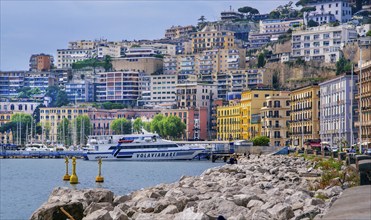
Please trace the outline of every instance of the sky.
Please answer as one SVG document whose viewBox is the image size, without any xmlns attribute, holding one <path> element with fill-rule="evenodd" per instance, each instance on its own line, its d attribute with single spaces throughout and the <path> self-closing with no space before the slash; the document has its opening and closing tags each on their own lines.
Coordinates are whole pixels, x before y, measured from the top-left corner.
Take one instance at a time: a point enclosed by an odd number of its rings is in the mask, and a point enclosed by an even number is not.
<svg viewBox="0 0 371 220">
<path fill-rule="evenodd" d="M 217 0 L 198 1 L 194 0 L 167 0 L 163 1 L 151 0 L 147 1 L 139 0 L 92 1 L 84 0 L 71 0 L 67 1 L 57 0 L 0 0 L 0 71 L 28 70 L 29 59 L 32 54 L 43 53 L 50 54 L 55 57 L 56 50 L 67 48 L 69 41 L 82 40 L 92 40 L 102 38 L 112 41 L 148 39 L 158 39 L 163 37 L 166 29 L 174 25 L 197 25 L 197 20 L 203 14 L 209 22 L 218 20 L 221 11 L 228 10 L 231 5 L 234 10 L 244 6 L 250 6 L 256 8 L 262 13 L 268 13 L 280 5 L 286 4 L 290 0 L 231 0 L 227 1 Z"/>
</svg>

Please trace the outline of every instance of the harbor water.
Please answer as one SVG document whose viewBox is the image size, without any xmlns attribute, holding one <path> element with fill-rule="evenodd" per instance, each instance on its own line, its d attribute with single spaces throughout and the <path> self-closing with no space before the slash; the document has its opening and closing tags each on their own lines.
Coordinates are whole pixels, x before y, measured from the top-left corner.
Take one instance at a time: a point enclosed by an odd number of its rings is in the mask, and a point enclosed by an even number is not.
<svg viewBox="0 0 371 220">
<path fill-rule="evenodd" d="M 102 166 L 102 176 L 106 179 L 104 183 L 98 184 L 94 181 L 98 173 L 98 166 L 97 162 L 91 161 L 77 160 L 77 173 L 80 184 L 72 186 L 67 182 L 62 181 L 65 171 L 65 166 L 64 159 L 0 159 L 0 219 L 5 220 L 19 220 L 28 219 L 31 215 L 42 203 L 46 202 L 53 188 L 58 187 L 74 187 L 78 189 L 99 187 L 108 189 L 112 191 L 117 195 L 123 195 L 139 189 L 156 185 L 162 183 L 171 183 L 177 181 L 182 175 L 191 176 L 199 175 L 204 171 L 209 168 L 222 165 L 222 163 L 211 163 L 211 161 L 173 161 L 151 162 L 143 162 L 105 161 Z M 69 173 L 71 174 L 71 164 Z"/>
</svg>

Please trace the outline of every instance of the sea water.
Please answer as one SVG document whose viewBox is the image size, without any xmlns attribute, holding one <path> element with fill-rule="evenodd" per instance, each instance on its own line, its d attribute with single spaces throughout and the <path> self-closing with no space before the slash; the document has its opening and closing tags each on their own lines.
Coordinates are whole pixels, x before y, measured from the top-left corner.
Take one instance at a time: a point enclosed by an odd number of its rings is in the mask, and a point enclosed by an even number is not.
<svg viewBox="0 0 371 220">
<path fill-rule="evenodd" d="M 65 171 L 65 166 L 64 159 L 0 159 L 0 219 L 5 220 L 14 220 L 29 219 L 32 213 L 45 202 L 46 202 L 54 187 L 73 187 L 68 182 L 62 181 Z M 199 175 L 204 171 L 209 168 L 222 165 L 221 163 L 213 163 L 210 161 L 168 161 L 158 162 L 112 161 L 103 161 L 102 168 L 102 172 L 105 182 L 100 184 L 95 183 L 95 178 L 98 173 L 98 166 L 97 161 L 91 161 L 77 160 L 77 167 L 76 172 L 80 183 L 74 186 L 78 189 L 99 187 L 108 189 L 114 192 L 115 195 L 123 195 L 139 189 L 156 185 L 162 183 L 171 183 L 177 181 L 182 175 L 191 176 Z M 71 174 L 71 164 L 69 173 Z"/>
</svg>

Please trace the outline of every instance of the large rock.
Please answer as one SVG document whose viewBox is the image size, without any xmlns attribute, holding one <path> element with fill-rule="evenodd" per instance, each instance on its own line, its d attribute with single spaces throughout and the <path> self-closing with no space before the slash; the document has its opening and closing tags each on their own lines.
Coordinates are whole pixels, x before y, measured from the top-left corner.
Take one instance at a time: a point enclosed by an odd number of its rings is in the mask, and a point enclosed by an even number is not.
<svg viewBox="0 0 371 220">
<path fill-rule="evenodd" d="M 121 196 L 116 196 L 113 201 L 113 203 L 115 206 L 121 203 L 123 203 L 130 200 L 132 198 L 128 195 L 125 195 Z"/>
<path fill-rule="evenodd" d="M 221 198 L 211 198 L 213 199 L 201 201 L 199 202 L 197 211 L 203 213 L 204 213 L 213 218 L 216 218 L 222 213 L 225 218 L 228 218 L 235 215 L 238 213 L 246 214 L 250 211 L 248 209 L 242 206 L 237 206 L 234 202 L 225 200 Z"/>
<path fill-rule="evenodd" d="M 59 202 L 55 203 L 46 203 L 44 204 L 38 209 L 33 213 L 30 219 L 33 220 L 46 220 L 50 219 L 57 220 L 65 220 L 67 216 L 62 212 L 60 208 L 63 207 L 64 210 L 75 218 L 75 220 L 81 220 L 83 217 L 83 206 L 81 202 L 71 202 L 67 204 Z"/>
<path fill-rule="evenodd" d="M 114 209 L 111 203 L 105 202 L 100 203 L 92 202 L 84 211 L 84 215 L 86 216 L 96 211 L 97 210 L 101 210 L 103 209 L 108 211 L 112 211 Z"/>
<path fill-rule="evenodd" d="M 201 212 L 196 213 L 193 208 L 188 208 L 183 211 L 183 212 L 176 214 L 174 220 L 205 220 L 209 220 L 210 218 L 204 213 L 199 213 Z"/>
<path fill-rule="evenodd" d="M 110 215 L 113 220 L 129 220 L 128 216 L 125 213 L 120 207 L 115 207 L 114 210 L 109 212 Z"/>
<path fill-rule="evenodd" d="M 268 209 L 268 212 L 276 219 L 280 220 L 284 220 L 289 219 L 295 216 L 293 211 L 291 207 L 290 206 L 279 203 L 272 207 L 273 208 Z"/>
<path fill-rule="evenodd" d="M 110 212 L 104 209 L 102 209 L 91 213 L 87 216 L 82 219 L 85 220 L 111 220 L 113 219 L 109 213 Z"/>
</svg>

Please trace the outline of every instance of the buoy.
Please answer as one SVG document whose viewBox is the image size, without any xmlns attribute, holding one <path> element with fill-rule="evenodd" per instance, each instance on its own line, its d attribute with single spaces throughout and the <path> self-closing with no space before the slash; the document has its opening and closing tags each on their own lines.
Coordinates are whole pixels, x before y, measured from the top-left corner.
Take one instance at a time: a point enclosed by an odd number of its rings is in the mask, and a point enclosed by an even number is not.
<svg viewBox="0 0 371 220">
<path fill-rule="evenodd" d="M 69 160 L 68 162 L 68 157 L 65 157 L 66 171 L 66 173 L 63 178 L 64 181 L 69 181 L 70 179 L 70 175 L 68 173 L 68 166 Z"/>
<path fill-rule="evenodd" d="M 74 156 L 72 159 L 72 175 L 70 177 L 70 184 L 78 184 L 78 178 L 76 174 L 76 159 Z"/>
<path fill-rule="evenodd" d="M 104 179 L 101 175 L 101 167 L 102 161 L 101 157 L 98 161 L 98 176 L 96 178 L 96 182 L 104 182 Z"/>
</svg>

